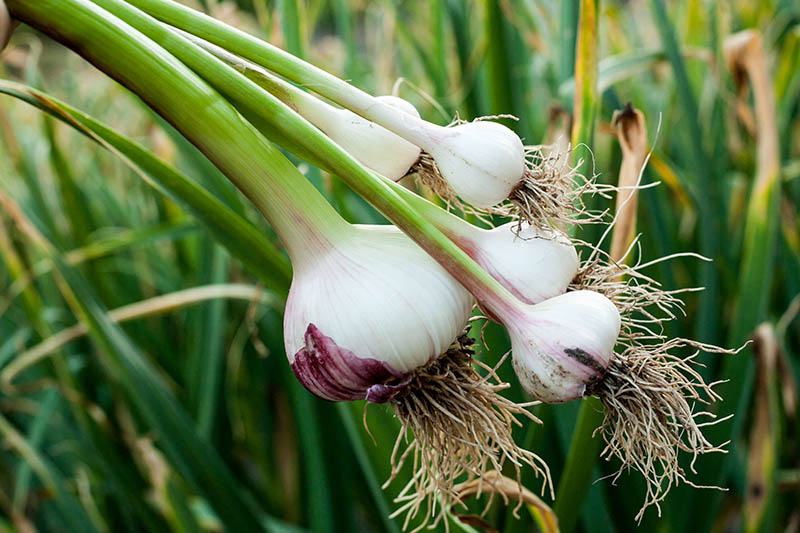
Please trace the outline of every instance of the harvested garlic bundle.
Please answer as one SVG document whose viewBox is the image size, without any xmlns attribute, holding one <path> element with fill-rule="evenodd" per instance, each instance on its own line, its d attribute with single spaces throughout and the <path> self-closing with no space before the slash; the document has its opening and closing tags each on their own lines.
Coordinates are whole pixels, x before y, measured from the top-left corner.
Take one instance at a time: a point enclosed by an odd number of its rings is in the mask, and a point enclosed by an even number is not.
<svg viewBox="0 0 800 533">
<path fill-rule="evenodd" d="M 631 446 L 618 451 L 625 462 L 635 467 L 638 460 L 670 461 L 669 453 L 659 449 L 665 446 L 671 448 L 677 454 L 677 449 L 686 449 L 700 453 L 704 452 L 704 442 L 690 442 L 687 446 L 681 439 L 685 430 L 691 433 L 689 439 L 696 436 L 697 425 L 679 418 L 684 412 L 679 412 L 677 418 L 658 419 L 640 409 L 647 403 L 655 401 L 658 406 L 665 398 L 669 403 L 678 395 L 686 403 L 682 395 L 692 393 L 680 390 L 680 385 L 664 392 L 651 386 L 643 393 L 636 387 L 648 383 L 648 375 L 654 375 L 663 381 L 672 374 L 668 366 L 669 354 L 655 351 L 650 359 L 643 362 L 628 357 L 629 351 L 623 344 L 628 337 L 626 320 L 622 316 L 623 343 L 617 342 L 620 352 L 611 356 L 604 378 L 587 383 L 586 390 L 597 391 L 606 406 L 607 412 L 612 411 L 619 415 L 612 422 L 612 430 L 634 436 L 627 441 Z M 386 210 L 391 219 L 406 230 L 429 253 L 479 299 L 481 304 L 493 316 L 510 329 L 514 329 L 514 320 L 525 322 L 525 315 L 531 312 L 520 300 L 484 271 L 479 271 L 445 246 L 436 235 L 409 222 L 397 206 L 384 203 L 382 209 Z M 355 90 L 356 97 L 336 99 L 337 91 L 344 91 L 345 83 L 334 78 L 319 80 L 313 77 L 309 79 L 298 78 L 293 81 L 324 89 L 328 81 L 332 91 L 325 96 L 369 119 L 378 123 L 399 134 L 381 115 L 381 110 L 393 114 L 394 121 L 413 122 L 413 118 L 405 113 L 401 114 L 371 97 Z M 621 396 L 620 391 L 625 389 L 614 386 L 623 383 L 627 374 L 630 378 L 634 390 L 633 403 L 639 402 L 638 408 L 624 413 L 624 406 L 632 404 Z M 280 56 L 280 61 L 269 63 L 270 67 L 288 77 L 292 69 L 280 70 L 281 61 L 284 65 L 292 64 L 293 59 L 286 58 L 288 54 Z M 646 433 L 655 429 L 660 437 L 669 433 L 671 437 L 654 443 L 649 440 Z M 470 436 L 465 437 L 468 443 L 473 438 L 478 439 L 491 432 L 480 427 Z M 415 377 L 427 377 L 433 365 L 426 365 L 427 370 L 422 369 L 415 371 Z M 314 70 L 298 60 L 297 72 L 307 73 Z M 422 485 L 426 490 L 433 486 L 435 490 L 427 490 L 428 495 L 436 493 L 438 488 L 437 481 L 432 481 L 433 485 Z M 399 392 L 389 401 L 394 403 L 401 395 L 409 392 L 409 387 Z M 302 217 L 294 221 L 292 216 L 286 216 L 294 225 L 302 225 L 299 221 L 305 222 Z M 423 135 L 412 126 L 409 131 L 411 135 Z M 427 465 L 436 464 L 435 460 L 428 461 L 427 455 L 423 463 Z M 677 468 L 677 462 L 666 464 L 666 468 Z M 460 341 L 453 344 L 464 354 Z M 643 470 L 650 481 L 652 470 Z M 447 494 L 447 482 L 439 494 Z M 481 468 L 485 467 L 487 459 L 481 459 Z M 424 435 L 435 439 L 434 435 L 423 431 Z M 469 365 L 459 365 L 459 369 L 466 369 Z M 653 461 L 644 466 L 652 469 Z M 574 393 L 565 390 L 564 397 Z M 664 343 L 664 350 L 668 349 L 670 343 Z M 551 348 L 558 350 L 558 346 L 554 343 Z M 485 451 L 481 443 L 477 449 Z M 496 457 L 489 453 L 482 457 Z M 413 479 L 426 478 L 424 474 Z M 674 481 L 675 477 L 668 477 L 668 481 Z M 412 139 L 407 139 L 416 144 L 421 145 Z M 677 439 L 669 440 L 677 434 Z M 243 159 L 240 153 L 237 160 Z M 251 55 L 250 59 L 259 60 Z M 664 477 L 657 477 L 658 482 Z M 526 343 L 522 342 L 523 350 Z M 681 363 L 687 362 L 679 359 Z"/>
</svg>

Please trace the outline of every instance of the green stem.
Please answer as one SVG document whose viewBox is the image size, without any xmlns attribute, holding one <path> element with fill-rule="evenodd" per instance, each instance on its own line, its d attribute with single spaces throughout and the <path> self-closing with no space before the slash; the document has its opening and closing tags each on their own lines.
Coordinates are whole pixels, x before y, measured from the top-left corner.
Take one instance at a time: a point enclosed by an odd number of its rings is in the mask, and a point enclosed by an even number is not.
<svg viewBox="0 0 800 533">
<path fill-rule="evenodd" d="M 303 117 L 324 131 L 331 129 L 342 118 L 339 109 L 287 82 L 263 68 L 251 62 L 245 60 L 220 47 L 184 32 L 182 33 L 195 44 L 213 55 L 272 95 L 286 105 L 293 109 Z"/>
<path fill-rule="evenodd" d="M 348 226 L 310 183 L 298 178 L 298 170 L 213 90 L 176 59 L 132 28 L 86 0 L 63 2 L 48 0 L 32 4 L 16 0 L 7 3 L 15 17 L 42 30 L 80 52 L 85 58 L 135 92 L 181 131 L 247 195 L 268 219 L 294 260 L 318 252 L 335 242 Z M 62 19 L 56 18 L 55 13 L 63 13 Z"/>
<path fill-rule="evenodd" d="M 250 80 L 192 42 L 128 5 L 150 3 L 146 1 L 94 0 L 99 4 L 122 17 L 129 23 L 158 43 L 207 80 L 228 98 L 246 105 L 249 112 L 255 114 L 282 135 L 324 160 L 330 170 L 340 176 L 353 190 L 372 204 L 433 257 L 480 301 L 486 310 L 499 317 L 506 316 L 507 312 L 520 304 L 519 300 L 484 270 L 434 225 L 419 214 L 409 203 L 420 204 L 412 193 L 393 183 L 378 177 L 343 150 L 309 122 Z M 277 185 L 281 187 L 294 187 L 298 182 L 296 169 L 285 174 Z M 215 25 L 219 23 L 201 14 L 176 6 L 181 13 L 190 13 L 210 21 Z M 224 148 L 227 144 L 216 140 Z"/>
<path fill-rule="evenodd" d="M 196 38 L 188 37 L 196 44 L 218 58 L 253 82 L 289 107 L 296 110 L 302 117 L 324 129 L 326 121 L 339 118 L 337 109 L 316 97 L 285 81 L 259 66 L 243 59 L 215 45 Z M 439 230 L 460 246 L 467 241 L 473 241 L 475 233 L 483 230 L 416 194 L 405 187 L 390 180 L 385 180 L 386 184 L 399 196 L 415 209 Z M 310 157 L 318 161 L 324 169 L 333 172 L 327 165 L 326 159 L 320 159 L 317 153 L 313 154 L 303 148 L 301 153 L 295 153 L 301 157 Z M 263 120 L 268 119 L 267 113 L 262 111 L 259 118 Z M 263 106 L 251 106 L 264 110 Z M 375 174 L 374 179 L 383 178 Z M 294 140 L 288 139 L 292 145 Z"/>
<path fill-rule="evenodd" d="M 281 49 L 171 0 L 126 0 L 159 20 L 199 37 L 269 69 L 300 85 L 311 87 L 317 93 L 379 125 L 427 151 L 438 142 L 438 132 L 440 127 L 398 111 L 369 94 Z"/>
</svg>

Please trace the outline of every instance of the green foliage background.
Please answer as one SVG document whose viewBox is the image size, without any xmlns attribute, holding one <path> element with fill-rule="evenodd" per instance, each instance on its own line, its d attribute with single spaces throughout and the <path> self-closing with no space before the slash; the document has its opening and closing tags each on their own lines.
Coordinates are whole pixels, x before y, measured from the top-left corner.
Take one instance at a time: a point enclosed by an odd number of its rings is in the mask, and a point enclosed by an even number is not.
<svg viewBox="0 0 800 533">
<path fill-rule="evenodd" d="M 310 396 L 294 379 L 282 351 L 281 312 L 289 272 L 264 269 L 259 253 L 239 257 L 176 197 L 164 194 L 112 153 L 26 103 L 3 95 L 0 99 L 0 391 L 0 529 L 11 531 L 239 531 L 259 526 L 271 531 L 399 531 L 398 522 L 386 519 L 402 480 L 382 492 L 398 424 L 383 407 L 329 403 Z M 629 101 L 646 115 L 654 153 L 643 180 L 662 184 L 641 193 L 638 222 L 644 261 L 679 251 L 700 251 L 714 263 L 683 258 L 654 266 L 650 273 L 668 288 L 706 285 L 708 291 L 687 295 L 686 316 L 672 324 L 670 334 L 731 346 L 743 342 L 763 320 L 775 325 L 785 365 L 760 393 L 771 399 L 767 446 L 755 447 L 750 436 L 755 379 L 751 349 L 731 358 L 704 357 L 706 377 L 727 379 L 725 404 L 737 407 L 735 421 L 714 433 L 720 442 L 733 434 L 727 459 L 697 462 L 696 483 L 730 486 L 729 493 L 676 487 L 661 508 L 647 512 L 641 530 L 753 529 L 775 531 L 799 522 L 800 470 L 796 415 L 800 323 L 795 319 L 800 286 L 800 7 L 794 2 L 606 1 L 597 8 L 598 91 L 588 96 L 597 113 L 588 127 L 587 174 L 593 164 L 601 182 L 615 182 L 621 154 L 610 124 L 612 113 Z M 434 122 L 512 112 L 520 120 L 508 122 L 530 145 L 569 137 L 580 2 L 521 0 L 339 0 L 207 2 L 198 7 L 269 40 L 376 95 L 397 91 Z M 76 107 L 140 143 L 227 206 L 237 220 L 255 225 L 265 245 L 276 240 L 256 211 L 202 155 L 128 93 L 62 47 L 23 26 L 0 58 L 2 77 L 37 87 Z M 545 424 L 519 428 L 518 440 L 547 459 L 557 484 L 568 459 L 588 473 L 569 480 L 555 505 L 564 530 L 602 531 L 633 530 L 644 487 L 635 474 L 591 484 L 616 469 L 614 462 L 599 461 L 581 436 L 571 448 L 580 403 L 535 408 Z M 729 34 L 751 27 L 762 32 L 776 101 L 780 159 L 779 201 L 758 217 L 748 216 L 758 145 L 747 96 L 737 108 L 737 88 L 722 58 L 722 44 Z M 115 329 L 105 311 L 205 284 L 265 285 L 258 299 L 223 298 L 152 311 Z M 348 220 L 381 223 L 382 217 L 335 178 L 299 161 L 304 173 Z M 95 342 L 81 336 L 60 346 L 41 361 L 20 366 L 34 347 L 82 319 L 91 325 Z M 536 531 L 537 517 L 523 508 L 518 521 L 505 506 L 495 504 L 483 520 L 501 532 Z M 485 360 L 492 363 L 509 349 L 501 327 L 487 327 Z M 596 241 L 600 229 L 587 225 L 580 237 Z M 753 515 L 746 510 L 764 494 L 764 511 Z M 500 375 L 516 384 L 509 364 Z M 750 473 L 756 464 L 764 468 L 757 479 Z M 525 479 L 530 489 L 538 490 L 538 480 Z M 452 528 L 481 530 L 453 521 Z M 524 399 L 515 386 L 508 395 Z M 364 415 L 375 441 L 363 428 Z"/>
</svg>

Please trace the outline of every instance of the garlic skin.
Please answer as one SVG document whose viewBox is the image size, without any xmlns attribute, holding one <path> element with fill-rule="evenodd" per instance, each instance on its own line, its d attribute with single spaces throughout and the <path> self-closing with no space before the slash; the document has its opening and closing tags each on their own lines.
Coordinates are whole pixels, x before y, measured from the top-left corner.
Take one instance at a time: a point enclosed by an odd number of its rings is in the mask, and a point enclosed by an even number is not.
<svg viewBox="0 0 800 533">
<path fill-rule="evenodd" d="M 322 256 L 296 264 L 284 317 L 284 342 L 289 361 L 299 380 L 316 395 L 331 400 L 362 399 L 370 395 L 386 401 L 386 391 L 369 388 L 393 377 L 399 378 L 442 354 L 463 330 L 471 312 L 473 297 L 463 287 L 417 245 L 394 226 L 355 226 L 354 230 Z"/>
<path fill-rule="evenodd" d="M 448 128 L 434 127 L 430 135 L 431 141 L 425 148 L 435 160 L 439 171 L 457 195 L 463 200 L 476 207 L 485 208 L 491 207 L 503 202 L 520 182 L 526 169 L 525 156 L 525 149 L 519 136 L 504 125 L 490 121 L 475 121 Z"/>
<path fill-rule="evenodd" d="M 373 122 L 367 120 L 349 110 L 330 107 L 330 112 L 323 115 L 316 113 L 311 120 L 327 134 L 330 138 L 364 165 L 391 180 L 396 181 L 404 177 L 420 155 L 420 148 Z M 404 99 L 392 96 L 380 96 L 376 99 L 403 113 L 419 118 L 419 113 L 413 105 Z"/>
<path fill-rule="evenodd" d="M 582 290 L 566 293 L 533 306 L 520 306 L 511 319 L 506 321 L 512 345 L 513 366 L 522 387 L 536 399 L 549 403 L 563 403 L 575 400 L 590 394 L 592 385 L 602 380 L 613 356 L 615 343 L 620 331 L 620 316 L 615 304 L 598 292 Z"/>
<path fill-rule="evenodd" d="M 576 249 L 565 235 L 552 229 L 538 228 L 526 224 L 521 230 L 517 232 L 517 222 L 511 222 L 490 230 L 476 229 L 469 238 L 455 238 L 456 243 L 502 285 L 523 302 L 530 304 L 536 304 L 564 293 L 578 272 L 579 260 Z"/>
</svg>

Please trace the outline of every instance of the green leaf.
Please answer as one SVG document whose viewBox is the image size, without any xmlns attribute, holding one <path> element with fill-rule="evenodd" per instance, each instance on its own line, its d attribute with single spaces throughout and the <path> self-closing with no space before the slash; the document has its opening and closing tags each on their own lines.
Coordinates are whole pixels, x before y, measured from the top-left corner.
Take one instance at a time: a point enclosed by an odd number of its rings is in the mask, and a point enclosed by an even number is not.
<svg viewBox="0 0 800 533">
<path fill-rule="evenodd" d="M 142 178 L 175 201 L 187 207 L 231 253 L 256 273 L 263 282 L 279 294 L 286 294 L 291 277 L 291 268 L 287 261 L 263 235 L 248 222 L 236 214 L 201 187 L 136 143 L 119 134 L 91 117 L 72 107 L 30 87 L 7 81 L 0 81 L 0 92 L 19 98 L 53 115 L 123 158 L 124 162 L 136 168 Z"/>
<path fill-rule="evenodd" d="M 191 420 L 167 387 L 163 379 L 117 324 L 112 322 L 86 282 L 76 271 L 57 256 L 53 259 L 63 280 L 60 286 L 69 304 L 88 326 L 91 338 L 101 349 L 110 375 L 125 392 L 126 396 L 154 433 L 156 443 L 163 451 L 177 472 L 206 498 L 228 527 L 236 531 L 257 531 L 262 529 L 255 505 L 244 493 L 215 450 L 200 437 Z"/>
</svg>

